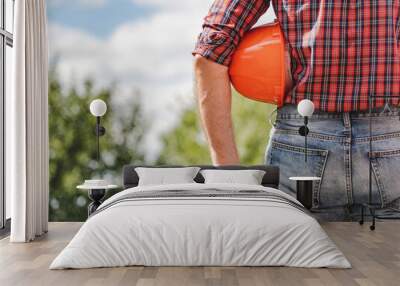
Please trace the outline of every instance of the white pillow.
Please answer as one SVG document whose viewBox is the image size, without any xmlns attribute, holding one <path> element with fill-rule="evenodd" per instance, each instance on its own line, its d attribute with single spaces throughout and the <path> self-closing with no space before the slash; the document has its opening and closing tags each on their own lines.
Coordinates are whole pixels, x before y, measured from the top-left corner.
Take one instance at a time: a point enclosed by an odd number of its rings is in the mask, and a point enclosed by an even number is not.
<svg viewBox="0 0 400 286">
<path fill-rule="evenodd" d="M 154 168 L 138 167 L 134 169 L 137 173 L 139 178 L 138 186 L 159 185 L 172 184 L 176 184 L 195 183 L 194 180 L 200 169 L 199 167 L 194 167 L 172 168 Z"/>
<path fill-rule="evenodd" d="M 261 185 L 264 176 L 266 172 L 261 170 L 217 170 L 212 169 L 208 170 L 202 170 L 201 173 L 205 180 L 205 184 L 216 183 L 231 183 L 238 184 L 257 185 Z"/>
</svg>

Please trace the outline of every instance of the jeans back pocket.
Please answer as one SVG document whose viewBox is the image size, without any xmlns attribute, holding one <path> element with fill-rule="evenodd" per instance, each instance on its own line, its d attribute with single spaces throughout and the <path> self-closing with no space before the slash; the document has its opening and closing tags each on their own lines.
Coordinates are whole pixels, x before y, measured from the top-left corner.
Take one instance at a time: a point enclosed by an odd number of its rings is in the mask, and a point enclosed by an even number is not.
<svg viewBox="0 0 400 286">
<path fill-rule="evenodd" d="M 305 148 L 278 142 L 272 140 L 271 145 L 271 151 L 269 155 L 268 163 L 280 167 L 280 172 L 281 176 L 280 181 L 280 190 L 290 194 L 296 197 L 296 182 L 289 180 L 289 177 L 300 177 L 304 176 L 309 177 L 317 177 L 321 178 L 321 181 L 315 181 L 313 188 L 313 208 L 319 208 L 320 202 L 320 190 L 327 160 L 329 152 L 327 150 L 307 148 L 307 162 L 305 162 Z"/>
<path fill-rule="evenodd" d="M 373 173 L 378 187 L 379 195 L 380 193 L 382 207 L 386 207 L 396 200 L 400 198 L 400 191 L 399 182 L 397 177 L 397 173 L 400 168 L 400 149 L 395 150 L 377 151 L 368 154 L 371 160 Z"/>
</svg>

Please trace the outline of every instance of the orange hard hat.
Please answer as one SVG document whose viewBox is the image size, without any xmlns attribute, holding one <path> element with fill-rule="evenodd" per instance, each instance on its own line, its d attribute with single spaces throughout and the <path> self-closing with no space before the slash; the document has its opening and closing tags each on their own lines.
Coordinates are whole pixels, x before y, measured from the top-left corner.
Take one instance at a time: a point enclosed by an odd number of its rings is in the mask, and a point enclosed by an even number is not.
<svg viewBox="0 0 400 286">
<path fill-rule="evenodd" d="M 284 37 L 278 22 L 272 23 L 257 27 L 246 33 L 239 44 L 233 56 L 229 71 L 231 81 L 236 90 L 242 95 L 250 99 L 282 106 L 284 102 L 284 98 L 287 90 L 291 84 L 289 57 L 287 51 Z"/>
</svg>

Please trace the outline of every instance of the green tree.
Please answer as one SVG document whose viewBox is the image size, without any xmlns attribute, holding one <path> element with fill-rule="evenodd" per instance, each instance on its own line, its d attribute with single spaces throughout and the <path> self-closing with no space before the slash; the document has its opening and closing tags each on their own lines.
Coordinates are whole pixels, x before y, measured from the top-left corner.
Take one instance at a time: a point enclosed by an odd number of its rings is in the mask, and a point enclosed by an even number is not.
<svg viewBox="0 0 400 286">
<path fill-rule="evenodd" d="M 144 131 L 147 125 L 143 115 L 139 100 L 140 94 L 136 93 L 132 96 L 129 102 L 125 100 L 122 104 L 118 104 L 112 91 L 113 87 L 96 91 L 93 86 L 93 81 L 87 80 L 82 91 L 75 88 L 63 89 L 55 71 L 51 70 L 49 77 L 49 122 L 50 156 L 50 221 L 84 221 L 87 217 L 87 207 L 88 201 L 86 193 L 76 190 L 76 186 L 83 182 L 83 180 L 98 177 L 106 178 L 111 182 L 121 184 L 120 179 L 123 165 L 133 163 L 143 163 L 144 159 L 142 142 Z M 105 136 L 101 138 L 101 163 L 97 165 L 96 156 L 95 118 L 89 113 L 89 103 L 96 98 L 102 98 L 108 105 L 108 110 L 102 122 L 107 131 Z"/>
<path fill-rule="evenodd" d="M 242 164 L 248 165 L 257 164 L 263 164 L 265 160 L 264 156 L 267 143 L 269 139 L 269 135 L 271 127 L 268 119 L 275 108 L 274 106 L 258 102 L 252 101 L 240 96 L 234 91 L 232 110 L 236 138 Z M 200 119 L 195 105 L 183 112 L 182 117 L 177 126 L 163 136 L 163 148 L 158 160 L 159 164 L 211 164 L 207 143 L 202 132 Z"/>
</svg>

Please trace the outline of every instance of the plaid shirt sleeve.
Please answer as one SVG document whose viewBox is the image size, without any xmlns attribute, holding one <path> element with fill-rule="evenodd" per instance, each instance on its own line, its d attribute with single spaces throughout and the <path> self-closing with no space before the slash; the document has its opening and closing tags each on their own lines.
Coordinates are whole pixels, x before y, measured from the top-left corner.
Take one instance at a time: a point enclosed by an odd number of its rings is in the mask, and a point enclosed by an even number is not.
<svg viewBox="0 0 400 286">
<path fill-rule="evenodd" d="M 204 19 L 203 30 L 198 39 L 193 55 L 198 54 L 217 63 L 225 65 L 229 65 L 234 51 L 244 33 L 250 29 L 267 10 L 271 0 L 215 0 L 208 14 Z"/>
</svg>

